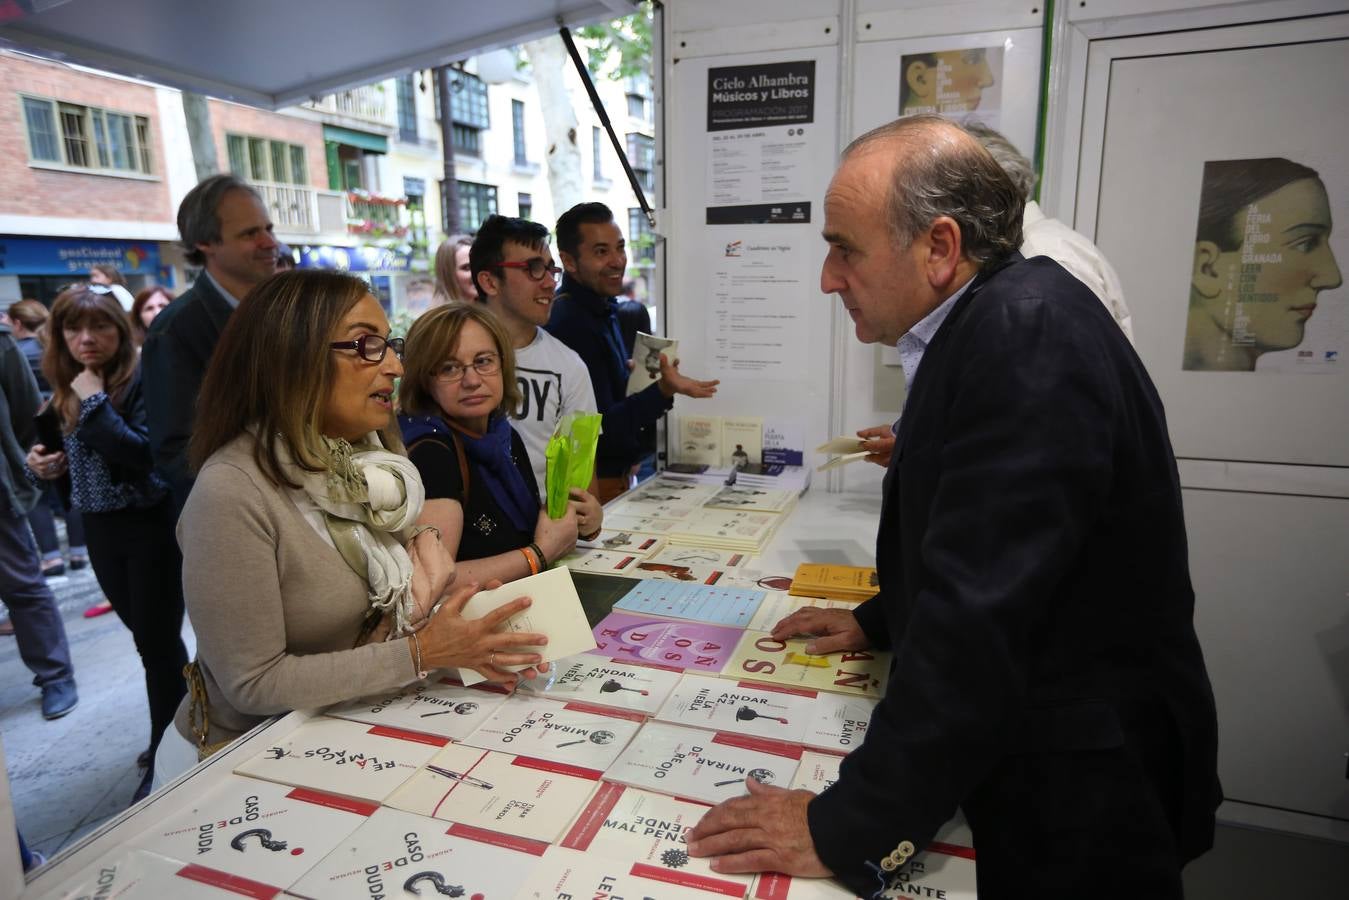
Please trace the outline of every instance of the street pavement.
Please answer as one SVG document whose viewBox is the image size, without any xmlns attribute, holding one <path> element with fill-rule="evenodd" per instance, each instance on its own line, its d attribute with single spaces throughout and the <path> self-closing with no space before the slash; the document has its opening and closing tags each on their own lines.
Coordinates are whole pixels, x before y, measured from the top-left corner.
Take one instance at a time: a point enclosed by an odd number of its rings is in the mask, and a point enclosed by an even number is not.
<svg viewBox="0 0 1349 900">
<path fill-rule="evenodd" d="M 78 706 L 65 717 L 51 721 L 42 719 L 39 693 L 21 659 L 13 636 L 0 637 L 0 730 L 18 827 L 31 847 L 49 857 L 127 807 L 142 776 L 135 759 L 149 744 L 149 718 L 142 667 L 129 632 L 113 612 L 90 620 L 82 617 L 83 611 L 103 598 L 91 567 L 47 580 L 58 600 L 71 649 L 80 700 Z M 186 624 L 183 633 L 191 656 L 196 644 Z"/>
</svg>

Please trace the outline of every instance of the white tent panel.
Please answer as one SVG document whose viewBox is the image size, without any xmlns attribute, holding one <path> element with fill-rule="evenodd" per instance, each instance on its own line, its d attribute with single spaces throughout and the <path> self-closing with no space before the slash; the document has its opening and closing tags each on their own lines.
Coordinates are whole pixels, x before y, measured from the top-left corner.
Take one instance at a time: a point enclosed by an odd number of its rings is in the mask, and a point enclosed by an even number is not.
<svg viewBox="0 0 1349 900">
<path fill-rule="evenodd" d="M 22 0 L 16 5 L 33 12 L 0 25 L 0 47 L 25 51 L 261 107 L 274 109 L 411 70 L 425 68 L 555 32 L 563 23 L 571 28 L 632 13 L 633 0 L 509 0 L 492 3 L 469 0 L 236 0 L 217 4 L 176 0 Z"/>
</svg>

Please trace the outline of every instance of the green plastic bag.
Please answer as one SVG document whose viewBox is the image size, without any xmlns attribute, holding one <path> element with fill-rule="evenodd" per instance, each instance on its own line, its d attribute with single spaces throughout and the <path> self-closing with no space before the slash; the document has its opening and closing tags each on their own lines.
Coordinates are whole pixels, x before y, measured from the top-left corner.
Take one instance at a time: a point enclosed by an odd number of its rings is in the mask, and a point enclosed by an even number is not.
<svg viewBox="0 0 1349 900">
<path fill-rule="evenodd" d="M 560 519 L 565 513 L 571 488 L 588 489 L 592 479 L 596 452 L 602 418 L 600 414 L 572 412 L 563 417 L 546 447 L 546 490 L 548 515 L 553 519 Z"/>
</svg>

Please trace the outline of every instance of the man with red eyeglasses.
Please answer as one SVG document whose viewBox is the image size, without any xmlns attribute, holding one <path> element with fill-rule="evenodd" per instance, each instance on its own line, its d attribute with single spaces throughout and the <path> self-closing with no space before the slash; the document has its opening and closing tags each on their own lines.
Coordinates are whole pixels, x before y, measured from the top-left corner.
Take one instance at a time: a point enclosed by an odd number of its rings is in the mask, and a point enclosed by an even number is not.
<svg viewBox="0 0 1349 900">
<path fill-rule="evenodd" d="M 545 492 L 546 446 L 559 421 L 570 412 L 596 413 L 597 408 L 588 370 L 578 355 L 542 328 L 549 319 L 559 272 L 549 248 L 549 233 L 545 226 L 520 218 L 492 215 L 479 228 L 469 252 L 470 270 L 479 299 L 496 316 L 510 337 L 516 359 L 516 379 L 523 399 L 512 424 L 526 446 L 540 492 Z"/>
</svg>

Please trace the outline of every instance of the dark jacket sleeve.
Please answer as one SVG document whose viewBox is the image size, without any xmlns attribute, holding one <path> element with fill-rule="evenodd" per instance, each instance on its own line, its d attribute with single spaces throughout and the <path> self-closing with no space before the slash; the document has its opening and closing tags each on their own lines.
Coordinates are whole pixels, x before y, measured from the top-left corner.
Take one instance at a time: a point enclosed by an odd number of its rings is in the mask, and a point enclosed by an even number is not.
<svg viewBox="0 0 1349 900">
<path fill-rule="evenodd" d="M 196 400 L 204 374 L 204 363 L 187 346 L 179 334 L 152 328 L 142 351 L 142 376 L 144 380 L 144 404 L 147 415 L 148 433 L 154 464 L 169 482 L 180 509 L 191 487 L 192 479 L 187 459 L 187 448 L 191 432 Z"/>
<path fill-rule="evenodd" d="M 7 398 L 11 427 L 20 448 L 25 451 L 31 448 L 37 439 L 34 417 L 41 403 L 41 399 L 36 383 L 25 356 L 12 341 L 6 340 L 0 351 L 0 384 Z"/>
<path fill-rule="evenodd" d="M 154 466 L 149 442 L 146 411 L 141 379 L 138 371 L 125 392 L 120 413 L 110 399 L 106 399 L 88 414 L 74 431 L 79 440 L 91 448 L 110 464 L 137 475 L 147 475 Z"/>
<path fill-rule="evenodd" d="M 973 303 L 966 321 L 939 354 L 934 340 L 917 377 L 941 380 L 942 407 L 913 425 L 943 421 L 930 433 L 916 426 L 895 461 L 900 488 L 887 495 L 886 519 L 926 526 L 914 541 L 919 564 L 906 575 L 912 585 L 894 651 L 894 664 L 885 697 L 876 709 L 863 745 L 844 760 L 838 782 L 810 802 L 807 819 L 819 857 L 850 888 L 868 897 L 877 889 L 877 865 L 907 839 L 920 850 L 1008 749 L 1026 706 L 1037 635 L 1051 623 L 1050 598 L 1074 565 L 1110 488 L 1118 383 L 1097 342 L 1075 330 L 1060 307 L 1024 294 L 989 304 Z M 870 633 L 879 624 L 872 605 L 888 599 L 885 592 L 863 606 L 858 619 Z M 878 546 L 878 554 L 902 554 L 899 528 L 881 531 L 892 535 L 894 546 Z M 905 415 L 923 416 L 917 382 Z"/>
<path fill-rule="evenodd" d="M 626 382 L 616 384 L 614 367 L 608 342 L 577 315 L 559 315 L 555 313 L 546 329 L 578 354 L 587 367 L 595 394 L 597 407 L 602 416 L 602 431 L 597 448 L 597 470 L 601 476 L 619 475 L 644 455 L 639 433 L 642 426 L 653 424 L 673 406 L 673 398 L 665 398 L 656 383 L 633 396 L 625 396 Z"/>
</svg>

